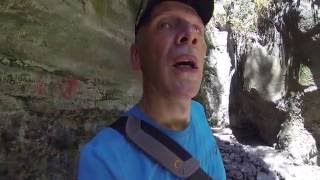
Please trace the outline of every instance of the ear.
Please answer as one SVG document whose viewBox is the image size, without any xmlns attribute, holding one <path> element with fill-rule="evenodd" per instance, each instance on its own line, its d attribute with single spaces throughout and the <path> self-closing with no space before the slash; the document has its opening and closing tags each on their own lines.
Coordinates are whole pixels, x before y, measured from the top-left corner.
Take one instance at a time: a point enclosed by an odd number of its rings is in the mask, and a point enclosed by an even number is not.
<svg viewBox="0 0 320 180">
<path fill-rule="evenodd" d="M 132 44 L 130 50 L 130 59 L 131 67 L 132 69 L 137 71 L 141 69 L 141 63 L 140 58 L 139 49 L 137 44 Z"/>
</svg>

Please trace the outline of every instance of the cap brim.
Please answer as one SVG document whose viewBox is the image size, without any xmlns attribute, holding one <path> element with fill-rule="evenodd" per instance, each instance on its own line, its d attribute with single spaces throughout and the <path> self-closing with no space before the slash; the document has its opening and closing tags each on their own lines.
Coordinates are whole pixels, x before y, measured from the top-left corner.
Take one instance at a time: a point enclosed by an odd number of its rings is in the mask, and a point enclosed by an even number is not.
<svg viewBox="0 0 320 180">
<path fill-rule="evenodd" d="M 187 4 L 188 5 L 195 9 L 199 16 L 202 20 L 204 25 L 206 25 L 212 17 L 214 5 L 214 0 L 170 0 L 172 1 L 176 1 Z M 168 0 L 146 0 L 148 1 L 146 6 L 145 9 L 142 10 L 141 14 L 139 14 L 137 15 L 136 26 L 135 28 L 137 32 L 137 30 L 140 26 L 150 14 L 153 8 L 158 4 L 164 1 L 170 1 Z"/>
<path fill-rule="evenodd" d="M 194 8 L 195 9 L 202 20 L 205 26 L 208 22 L 209 22 L 212 16 L 213 12 L 214 4 L 213 0 L 185 0 L 186 4 L 187 4 Z"/>
</svg>

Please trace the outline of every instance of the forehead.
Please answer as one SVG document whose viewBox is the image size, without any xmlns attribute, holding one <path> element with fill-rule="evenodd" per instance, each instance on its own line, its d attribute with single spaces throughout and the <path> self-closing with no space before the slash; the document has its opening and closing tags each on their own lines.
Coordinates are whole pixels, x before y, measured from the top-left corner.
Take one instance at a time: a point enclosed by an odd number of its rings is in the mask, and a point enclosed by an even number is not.
<svg viewBox="0 0 320 180">
<path fill-rule="evenodd" d="M 188 5 L 187 4 L 176 1 L 163 1 L 155 7 L 154 8 L 152 11 L 150 16 L 149 19 L 151 21 L 158 16 L 166 14 L 185 13 L 193 17 L 198 20 L 202 23 L 202 21 L 195 9 Z"/>
</svg>

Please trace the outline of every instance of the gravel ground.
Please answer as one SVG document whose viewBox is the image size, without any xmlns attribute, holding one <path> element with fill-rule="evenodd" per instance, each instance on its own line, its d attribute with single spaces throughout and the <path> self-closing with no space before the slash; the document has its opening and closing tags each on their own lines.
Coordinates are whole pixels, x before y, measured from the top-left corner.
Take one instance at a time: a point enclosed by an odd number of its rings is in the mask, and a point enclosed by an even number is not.
<svg viewBox="0 0 320 180">
<path fill-rule="evenodd" d="M 216 140 L 223 158 L 228 180 L 320 180 L 320 166 L 302 165 L 296 165 L 287 153 L 278 151 L 271 147 L 267 146 L 256 146 L 244 145 L 238 142 L 232 133 L 231 129 L 225 128 L 227 129 L 213 129 Z"/>
</svg>

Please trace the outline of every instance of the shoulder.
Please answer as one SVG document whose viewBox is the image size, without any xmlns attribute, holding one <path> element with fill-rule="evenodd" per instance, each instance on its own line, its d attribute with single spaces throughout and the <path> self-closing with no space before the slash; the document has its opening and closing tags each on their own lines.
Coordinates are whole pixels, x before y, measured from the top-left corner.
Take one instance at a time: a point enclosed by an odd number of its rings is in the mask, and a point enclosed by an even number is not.
<svg viewBox="0 0 320 180">
<path fill-rule="evenodd" d="M 121 162 L 125 161 L 125 156 L 123 156 L 128 150 L 129 145 L 125 138 L 120 134 L 116 131 L 110 128 L 104 128 L 98 133 L 86 144 L 81 148 L 79 160 L 78 171 L 78 180 L 99 179 L 123 179 L 123 171 Z"/>
<path fill-rule="evenodd" d="M 124 136 L 120 134 L 115 130 L 111 128 L 107 127 L 109 128 L 104 128 L 97 133 L 87 144 L 85 144 L 81 150 L 81 154 L 86 154 L 90 153 L 91 154 L 93 153 L 98 155 L 99 154 L 106 154 L 105 152 L 107 151 L 112 152 L 112 149 L 120 149 L 128 143 Z"/>
</svg>

